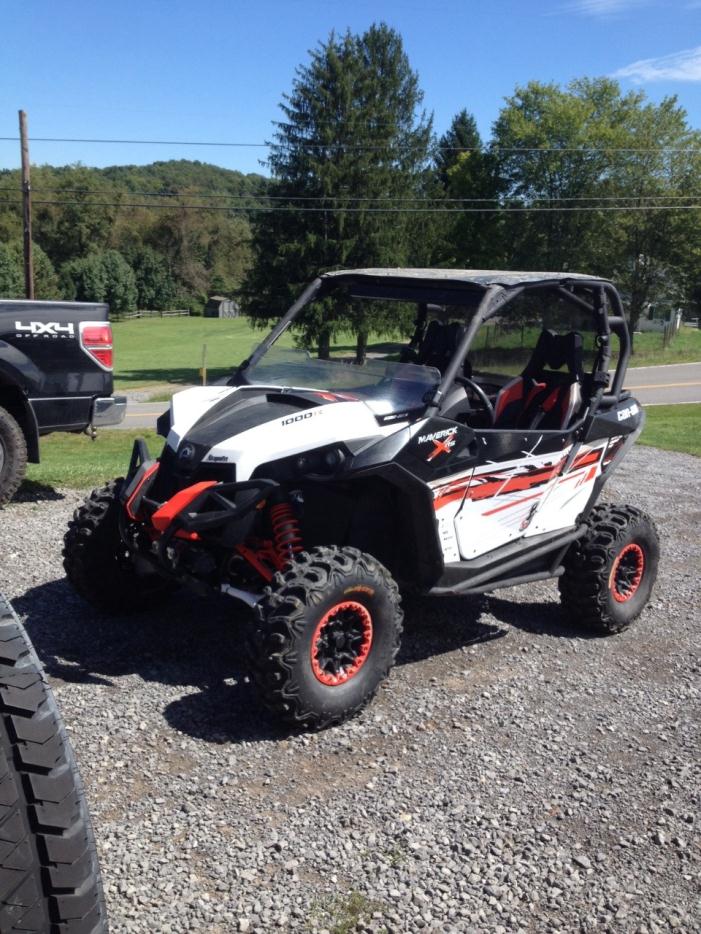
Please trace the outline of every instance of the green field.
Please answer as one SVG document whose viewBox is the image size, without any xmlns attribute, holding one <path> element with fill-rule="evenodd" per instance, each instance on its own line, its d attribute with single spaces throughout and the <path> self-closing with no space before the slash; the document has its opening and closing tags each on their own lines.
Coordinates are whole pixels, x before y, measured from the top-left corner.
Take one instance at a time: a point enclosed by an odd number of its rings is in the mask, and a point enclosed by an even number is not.
<svg viewBox="0 0 701 934">
<path fill-rule="evenodd" d="M 147 318 L 113 323 L 115 351 L 115 389 L 126 389 L 165 383 L 181 384 L 197 383 L 205 344 L 209 381 L 225 375 L 248 355 L 255 344 L 261 340 L 265 332 L 252 328 L 247 319 L 209 319 L 193 317 L 177 318 Z M 291 338 L 286 336 L 285 340 L 291 343 Z"/>
<path fill-rule="evenodd" d="M 117 476 L 123 476 L 128 467 L 134 439 L 138 436 L 145 438 L 153 455 L 159 454 L 164 441 L 153 431 L 145 430 L 138 431 L 118 430 L 101 430 L 94 442 L 84 434 L 57 433 L 41 439 L 41 465 L 29 465 L 24 487 L 29 490 L 45 487 L 58 487 L 82 489 L 98 485 Z"/>
<path fill-rule="evenodd" d="M 205 344 L 209 382 L 225 375 L 246 357 L 266 332 L 251 327 L 247 319 L 183 318 L 150 318 L 114 323 L 115 357 L 115 388 L 120 390 L 169 384 L 175 386 L 197 383 Z M 662 335 L 654 333 L 639 334 L 635 336 L 636 353 L 631 359 L 630 366 L 701 361 L 701 330 L 683 327 L 669 347 L 662 349 Z M 495 333 L 491 327 L 486 348 L 483 336 L 478 337 L 473 355 L 475 367 L 496 367 L 506 373 L 519 371 L 524 364 L 526 353 L 521 347 L 521 330 Z M 335 352 L 353 353 L 354 342 L 346 336 L 339 339 Z M 531 346 L 538 334 L 529 328 L 522 336 L 526 346 Z M 280 341 L 287 346 L 293 346 L 294 338 L 287 333 Z M 391 348 L 385 343 L 374 343 L 369 349 L 386 350 Z M 161 391 L 156 398 L 167 398 L 169 392 Z"/>
<path fill-rule="evenodd" d="M 634 341 L 635 347 L 635 353 L 631 358 L 629 365 L 630 367 L 695 362 L 701 361 L 701 329 L 689 327 L 682 327 L 666 349 L 662 347 L 662 334 L 649 332 L 635 335 Z"/>
<path fill-rule="evenodd" d="M 701 404 L 690 403 L 674 405 L 658 405 L 646 407 L 646 424 L 639 443 L 669 450 L 701 456 Z"/>
<path fill-rule="evenodd" d="M 505 331 L 501 328 L 490 325 L 480 331 L 470 353 L 474 368 L 497 369 L 504 374 L 515 374 L 520 372 L 528 361 L 530 349 L 534 346 L 540 332 L 540 328 L 516 328 Z M 661 333 L 649 332 L 636 334 L 634 338 L 635 351 L 629 361 L 628 368 L 701 361 L 701 330 L 683 326 L 667 347 L 663 347 L 663 337 Z M 584 332 L 584 365 L 591 368 L 594 358 L 593 335 Z M 612 367 L 616 365 L 618 343 L 615 336 L 612 340 Z"/>
<path fill-rule="evenodd" d="M 94 442 L 84 435 L 54 434 L 42 440 L 42 464 L 29 466 L 27 488 L 48 487 L 84 488 L 96 485 L 116 476 L 123 475 L 128 465 L 134 438 L 138 436 L 145 437 L 152 453 L 156 454 L 160 451 L 163 441 L 152 431 L 105 430 L 100 432 Z M 646 425 L 639 443 L 701 456 L 701 403 L 648 407 Z"/>
</svg>

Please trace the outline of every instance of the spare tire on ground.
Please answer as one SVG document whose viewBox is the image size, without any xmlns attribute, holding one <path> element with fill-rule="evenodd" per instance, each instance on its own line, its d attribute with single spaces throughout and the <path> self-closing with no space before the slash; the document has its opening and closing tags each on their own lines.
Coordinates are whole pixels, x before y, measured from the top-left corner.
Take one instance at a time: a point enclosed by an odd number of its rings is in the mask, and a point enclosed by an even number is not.
<svg viewBox="0 0 701 934">
<path fill-rule="evenodd" d="M 83 789 L 67 734 L 39 660 L 21 623 L 4 597 L 0 593 L 0 932 L 49 934 L 106 934 L 107 922 L 97 854 Z"/>
</svg>

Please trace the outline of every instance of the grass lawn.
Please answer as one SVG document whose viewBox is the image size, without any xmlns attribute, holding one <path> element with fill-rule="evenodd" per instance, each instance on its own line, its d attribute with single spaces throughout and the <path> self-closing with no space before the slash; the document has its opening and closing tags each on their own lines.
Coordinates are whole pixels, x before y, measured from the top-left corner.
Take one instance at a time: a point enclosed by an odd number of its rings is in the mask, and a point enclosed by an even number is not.
<svg viewBox="0 0 701 934">
<path fill-rule="evenodd" d="M 526 328 L 522 334 L 519 328 L 505 332 L 490 325 L 478 334 L 471 353 L 472 364 L 476 369 L 495 370 L 508 375 L 515 375 L 521 372 L 529 357 L 530 348 L 534 346 L 539 334 L 539 328 Z M 661 333 L 653 332 L 638 333 L 634 337 L 635 352 L 629 360 L 629 368 L 701 361 L 701 329 L 683 327 L 667 347 L 663 347 L 663 337 Z M 584 334 L 584 368 L 591 368 L 595 356 L 591 334 Z M 611 367 L 615 367 L 617 360 L 617 339 L 613 337 Z"/>
<path fill-rule="evenodd" d="M 701 361 L 701 329 L 688 327 L 682 327 L 666 349 L 662 347 L 662 334 L 649 332 L 634 335 L 634 341 L 635 352 L 629 363 L 630 367 L 696 362 Z"/>
<path fill-rule="evenodd" d="M 207 347 L 208 381 L 224 375 L 249 355 L 254 345 L 263 338 L 265 331 L 253 329 L 247 319 L 215 319 L 192 317 L 176 318 L 147 318 L 113 323 L 115 350 L 115 389 L 126 389 L 165 383 L 184 384 L 199 382 L 199 370 L 202 365 L 203 345 Z M 291 344 L 292 339 L 286 335 L 284 339 Z"/>
<path fill-rule="evenodd" d="M 159 453 L 163 442 L 153 431 L 105 430 L 99 432 L 95 442 L 83 435 L 57 433 L 44 438 L 41 443 L 42 464 L 29 466 L 25 488 L 29 490 L 38 486 L 76 488 L 85 488 L 100 484 L 114 477 L 123 475 L 127 468 L 134 438 L 141 436 L 145 438 L 153 455 Z M 701 456 L 701 404 L 678 405 L 646 407 L 647 421 L 640 443 Z"/>
<path fill-rule="evenodd" d="M 687 404 L 650 406 L 645 408 L 647 419 L 639 443 L 664 449 L 701 456 L 701 404 Z"/>
<path fill-rule="evenodd" d="M 41 439 L 41 464 L 29 465 L 24 487 L 29 490 L 38 486 L 74 488 L 81 489 L 98 485 L 117 476 L 123 476 L 128 467 L 134 439 L 138 436 L 145 438 L 153 455 L 160 453 L 163 440 L 150 430 L 113 430 L 100 431 L 95 442 L 83 434 L 56 433 Z"/>
<path fill-rule="evenodd" d="M 198 383 L 204 344 L 207 349 L 208 380 L 211 381 L 227 374 L 247 356 L 266 332 L 252 328 L 247 319 L 183 318 L 149 318 L 113 323 L 115 347 L 115 388 L 119 390 L 160 385 L 170 383 L 175 386 Z M 662 335 L 655 333 L 638 334 L 635 338 L 636 353 L 631 359 L 630 366 L 643 366 L 670 363 L 701 361 L 701 329 L 682 328 L 668 348 L 662 349 Z M 505 373 L 521 371 L 524 363 L 524 352 L 519 349 L 520 331 L 500 335 L 499 348 L 484 349 L 480 336 L 475 345 L 475 365 L 498 366 Z M 352 353 L 355 342 L 345 336 L 338 339 L 337 352 Z M 379 339 L 369 347 L 381 351 L 388 350 L 388 344 Z M 289 333 L 280 338 L 283 346 L 293 346 L 294 338 Z M 161 391 L 157 400 L 168 399 L 169 393 Z M 523 339 L 531 341 L 530 329 Z M 511 356 L 518 357 L 511 366 Z"/>
</svg>

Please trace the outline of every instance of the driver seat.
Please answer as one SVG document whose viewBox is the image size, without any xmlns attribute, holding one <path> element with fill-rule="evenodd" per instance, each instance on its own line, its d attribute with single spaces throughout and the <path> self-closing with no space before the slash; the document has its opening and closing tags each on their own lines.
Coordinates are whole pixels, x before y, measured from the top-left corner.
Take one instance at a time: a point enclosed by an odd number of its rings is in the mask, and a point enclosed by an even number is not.
<svg viewBox="0 0 701 934">
<path fill-rule="evenodd" d="M 438 320 L 432 319 L 414 350 L 411 346 L 402 353 L 401 362 L 409 362 L 435 368 L 443 375 L 454 356 L 466 332 L 467 328 L 458 322 L 443 323 Z M 445 418 L 458 419 L 472 410 L 464 388 L 457 380 L 448 390 L 441 403 L 441 416 Z M 471 379 L 472 367 L 466 356 L 460 371 L 463 376 Z"/>
<path fill-rule="evenodd" d="M 437 368 L 442 375 L 456 352 L 457 348 L 465 333 L 466 329 L 456 321 L 446 324 L 434 319 L 429 324 L 418 346 L 411 357 L 411 361 L 417 364 Z"/>
<path fill-rule="evenodd" d="M 583 371 L 582 366 L 583 344 L 581 335 L 577 332 L 570 332 L 561 336 L 550 330 L 542 330 L 530 360 L 520 376 L 504 385 L 496 396 L 494 428 L 534 430 L 564 430 L 581 407 Z M 565 364 L 568 372 L 558 372 Z"/>
</svg>

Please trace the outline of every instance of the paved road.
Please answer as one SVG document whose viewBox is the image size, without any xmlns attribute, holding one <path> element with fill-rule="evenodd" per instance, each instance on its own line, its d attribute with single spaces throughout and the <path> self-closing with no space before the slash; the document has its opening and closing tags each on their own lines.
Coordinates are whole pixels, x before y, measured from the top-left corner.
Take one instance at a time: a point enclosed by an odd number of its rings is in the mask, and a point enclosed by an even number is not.
<svg viewBox="0 0 701 934">
<path fill-rule="evenodd" d="M 645 405 L 652 405 L 678 403 L 701 403 L 701 363 L 681 364 L 634 368 L 628 369 L 624 386 L 632 392 L 639 401 Z"/>
<path fill-rule="evenodd" d="M 701 363 L 695 363 L 634 368 L 628 370 L 624 388 L 630 389 L 638 400 L 645 405 L 651 405 L 688 402 L 693 403 L 701 403 Z M 166 402 L 130 402 L 124 422 L 119 427 L 128 429 L 145 428 L 155 428 L 155 419 L 168 407 Z"/>
<path fill-rule="evenodd" d="M 117 427 L 125 429 L 150 428 L 155 428 L 156 418 L 168 408 L 168 403 L 163 401 L 159 402 L 140 402 L 128 401 L 127 412 L 124 421 Z"/>
</svg>

